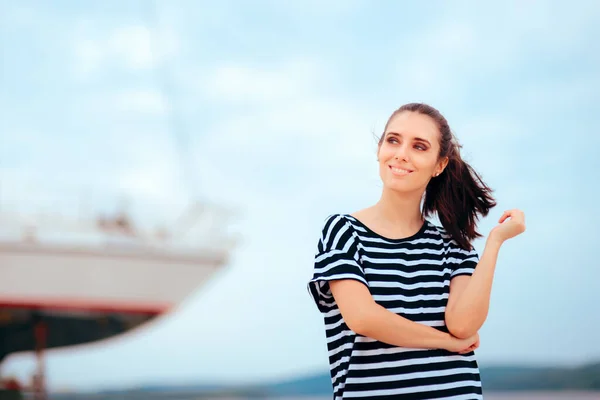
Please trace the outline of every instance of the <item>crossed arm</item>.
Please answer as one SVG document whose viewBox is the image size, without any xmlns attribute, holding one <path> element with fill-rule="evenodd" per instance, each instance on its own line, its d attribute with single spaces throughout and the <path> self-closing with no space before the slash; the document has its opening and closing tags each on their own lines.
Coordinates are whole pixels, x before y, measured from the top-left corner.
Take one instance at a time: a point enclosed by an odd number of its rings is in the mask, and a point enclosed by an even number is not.
<svg viewBox="0 0 600 400">
<path fill-rule="evenodd" d="M 461 352 L 467 350 L 478 340 L 477 333 L 485 321 L 488 313 L 493 276 L 501 243 L 493 240 L 489 239 L 472 276 L 458 276 L 452 279 L 450 286 L 450 292 L 445 314 L 445 321 L 450 335 L 433 328 L 410 321 L 383 308 L 375 303 L 368 290 L 362 283 L 349 279 L 330 282 L 331 291 L 349 328 L 362 335 L 371 337 L 380 341 L 403 347 L 432 348 L 444 348 L 452 351 Z"/>
</svg>

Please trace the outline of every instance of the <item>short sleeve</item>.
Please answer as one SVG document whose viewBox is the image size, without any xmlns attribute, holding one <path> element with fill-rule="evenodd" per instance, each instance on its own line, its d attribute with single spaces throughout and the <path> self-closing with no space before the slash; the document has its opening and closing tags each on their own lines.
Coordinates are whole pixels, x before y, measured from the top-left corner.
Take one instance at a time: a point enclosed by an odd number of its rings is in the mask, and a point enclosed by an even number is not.
<svg viewBox="0 0 600 400">
<path fill-rule="evenodd" d="M 339 214 L 333 214 L 326 219 L 317 246 L 317 250 L 315 255 L 313 275 L 308 284 L 308 291 L 320 311 L 325 313 L 335 307 L 335 303 L 329 287 L 329 282 L 333 280 L 352 279 L 359 281 L 368 286 L 363 270 L 359 263 L 358 246 L 357 236 L 349 221 Z"/>
<path fill-rule="evenodd" d="M 472 250 L 465 250 L 459 247 L 453 242 L 451 244 L 450 259 L 452 263 L 452 271 L 451 278 L 458 276 L 471 276 L 474 272 L 477 265 L 479 261 L 479 257 L 477 252 L 474 247 Z"/>
</svg>

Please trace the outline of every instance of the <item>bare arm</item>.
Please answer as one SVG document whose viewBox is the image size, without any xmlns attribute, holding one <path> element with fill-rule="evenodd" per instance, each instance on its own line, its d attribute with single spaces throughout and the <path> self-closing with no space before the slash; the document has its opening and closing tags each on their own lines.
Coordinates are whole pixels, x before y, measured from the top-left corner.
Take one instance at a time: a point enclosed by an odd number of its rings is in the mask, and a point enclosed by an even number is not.
<svg viewBox="0 0 600 400">
<path fill-rule="evenodd" d="M 455 336 L 461 338 L 467 337 L 480 329 L 487 317 L 490 300 L 492 283 L 499 251 L 504 242 L 524 232 L 526 228 L 524 213 L 519 209 L 506 210 L 498 221 L 499 223 L 490 233 L 483 253 L 471 278 L 459 276 L 453 279 L 450 285 L 450 293 L 445 316 L 446 324 L 450 332 Z"/>
<path fill-rule="evenodd" d="M 472 276 L 460 276 L 453 278 L 450 284 L 450 293 L 445 314 L 446 325 L 451 334 L 459 338 L 466 338 L 477 332 L 482 326 L 488 316 L 492 284 L 498 255 L 501 243 L 492 239 L 488 239 L 485 248 Z"/>
<path fill-rule="evenodd" d="M 463 340 L 457 339 L 448 334 L 431 327 L 411 321 L 392 312 L 377 304 L 372 297 L 368 289 L 361 283 L 354 280 L 343 279 L 329 282 L 331 291 L 344 320 L 350 329 L 358 334 L 369 337 L 382 342 L 401 347 L 436 349 L 445 349 L 458 352 L 471 346 L 478 338 L 474 337 Z"/>
</svg>

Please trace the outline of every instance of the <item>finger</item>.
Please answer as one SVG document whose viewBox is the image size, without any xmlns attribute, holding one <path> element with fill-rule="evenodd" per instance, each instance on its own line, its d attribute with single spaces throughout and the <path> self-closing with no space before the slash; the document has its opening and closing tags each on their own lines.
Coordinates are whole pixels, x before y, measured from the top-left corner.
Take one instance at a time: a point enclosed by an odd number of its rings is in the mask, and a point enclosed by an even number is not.
<svg viewBox="0 0 600 400">
<path fill-rule="evenodd" d="M 525 221 L 525 217 L 524 212 L 518 209 L 513 209 L 509 210 L 506 210 L 502 215 L 499 220 L 499 224 L 505 221 L 506 219 L 511 218 L 511 219 L 516 221 L 523 222 Z"/>
<path fill-rule="evenodd" d="M 504 221 L 510 217 L 510 213 L 507 211 L 505 211 L 500 218 L 498 222 L 501 223 L 505 222 Z"/>
<path fill-rule="evenodd" d="M 524 214 L 521 210 L 517 209 L 512 209 L 507 212 L 511 217 L 512 218 L 518 220 L 524 220 Z"/>
<path fill-rule="evenodd" d="M 468 353 L 472 351 L 476 348 L 475 344 L 472 345 L 465 349 L 459 352 L 459 354 L 464 354 Z"/>
<path fill-rule="evenodd" d="M 511 209 L 513 210 L 508 210 L 503 213 L 499 220 L 499 224 L 503 222 L 509 218 L 512 220 L 519 222 L 524 222 L 524 213 L 521 211 L 517 209 Z"/>
</svg>

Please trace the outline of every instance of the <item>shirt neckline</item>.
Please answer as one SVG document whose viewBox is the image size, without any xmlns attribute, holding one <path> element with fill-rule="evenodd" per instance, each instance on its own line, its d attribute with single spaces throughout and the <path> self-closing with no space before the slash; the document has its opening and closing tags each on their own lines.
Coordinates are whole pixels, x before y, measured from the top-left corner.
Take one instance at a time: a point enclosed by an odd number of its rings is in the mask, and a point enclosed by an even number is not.
<svg viewBox="0 0 600 400">
<path fill-rule="evenodd" d="M 376 232 L 360 220 L 353 216 L 349 214 L 343 214 L 347 217 L 358 224 L 362 227 L 369 233 L 377 237 L 390 242 L 394 242 L 398 243 L 412 240 L 420 236 L 425 232 L 429 225 L 429 220 L 425 219 L 420 229 L 414 234 L 407 237 L 397 238 L 393 238 L 387 237 Z"/>
</svg>

